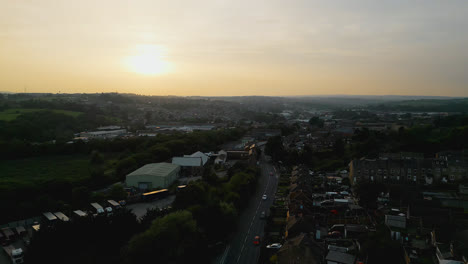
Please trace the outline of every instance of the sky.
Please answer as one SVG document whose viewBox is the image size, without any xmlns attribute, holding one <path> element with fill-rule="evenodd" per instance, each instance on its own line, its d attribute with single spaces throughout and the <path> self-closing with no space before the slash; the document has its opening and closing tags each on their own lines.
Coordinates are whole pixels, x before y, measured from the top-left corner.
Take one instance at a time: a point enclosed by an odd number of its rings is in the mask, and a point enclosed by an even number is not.
<svg viewBox="0 0 468 264">
<path fill-rule="evenodd" d="M 22 92 L 80 93 L 113 92 L 151 95 L 214 96 L 261 95 L 274 96 L 301 95 L 401 95 L 468 96 L 468 0 L 437 1 L 427 0 L 331 0 L 327 1 L 299 0 L 208 0 L 163 0 L 72 0 L 0 0 L 0 91 Z"/>
</svg>

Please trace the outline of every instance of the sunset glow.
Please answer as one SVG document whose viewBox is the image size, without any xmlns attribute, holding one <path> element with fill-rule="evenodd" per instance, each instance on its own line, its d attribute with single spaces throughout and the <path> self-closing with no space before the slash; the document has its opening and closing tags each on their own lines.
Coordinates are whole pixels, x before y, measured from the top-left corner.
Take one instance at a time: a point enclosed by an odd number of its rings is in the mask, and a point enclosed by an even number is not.
<svg viewBox="0 0 468 264">
<path fill-rule="evenodd" d="M 130 70 L 136 73 L 146 75 L 156 75 L 168 73 L 171 69 L 170 63 L 166 60 L 164 48 L 156 46 L 148 45 L 143 45 L 138 48 L 138 55 L 129 56 L 127 59 L 127 64 Z"/>
<path fill-rule="evenodd" d="M 232 95 L 304 95 L 349 94 L 383 95 L 387 94 L 468 96 L 467 54 L 468 38 L 468 1 L 461 0 L 447 1 L 428 0 L 424 1 L 385 0 L 379 1 L 332 1 L 304 0 L 282 1 L 262 0 L 216 1 L 212 0 L 190 1 L 135 0 L 130 4 L 124 0 L 40 1 L 16 1 L 0 0 L 0 91 L 24 92 L 26 86 L 28 92 L 110 92 L 141 93 L 155 95 L 204 95 L 209 96 Z"/>
</svg>

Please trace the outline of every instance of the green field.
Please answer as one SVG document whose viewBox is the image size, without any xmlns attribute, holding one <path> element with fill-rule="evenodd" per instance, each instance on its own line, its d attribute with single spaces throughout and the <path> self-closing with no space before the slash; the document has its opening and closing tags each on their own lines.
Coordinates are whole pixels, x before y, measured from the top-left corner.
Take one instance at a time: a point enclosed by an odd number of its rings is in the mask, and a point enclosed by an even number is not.
<svg viewBox="0 0 468 264">
<path fill-rule="evenodd" d="M 88 165 L 89 167 L 89 160 L 88 156 L 82 155 L 77 156 L 59 156 L 39 157 L 15 160 L 4 160 L 0 161 L 0 185 L 8 185 L 13 186 L 45 183 L 51 180 L 60 179 L 64 179 L 71 182 L 83 180 L 89 176 Z"/>
<path fill-rule="evenodd" d="M 55 113 L 59 113 L 67 115 L 74 117 L 76 117 L 82 114 L 81 112 L 77 112 L 64 110 L 46 109 L 33 109 L 19 108 L 16 108 L 12 109 L 8 109 L 1 112 L 0 113 L 0 120 L 6 121 L 10 121 L 15 119 L 22 114 L 27 113 L 42 111 L 50 111 Z"/>
</svg>

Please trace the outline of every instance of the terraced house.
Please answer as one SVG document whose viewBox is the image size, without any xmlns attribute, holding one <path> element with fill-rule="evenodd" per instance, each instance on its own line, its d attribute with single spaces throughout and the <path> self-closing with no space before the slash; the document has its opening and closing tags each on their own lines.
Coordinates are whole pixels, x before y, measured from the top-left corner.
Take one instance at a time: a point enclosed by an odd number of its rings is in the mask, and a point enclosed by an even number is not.
<svg viewBox="0 0 468 264">
<path fill-rule="evenodd" d="M 378 159 L 369 159 L 365 158 L 352 160 L 349 164 L 349 173 L 350 183 L 354 183 L 362 181 L 397 183 L 413 183 L 430 184 L 435 181 L 456 181 L 467 178 L 467 169 L 466 162 L 454 162 L 443 157 L 437 158 L 390 158 L 382 157 Z"/>
</svg>

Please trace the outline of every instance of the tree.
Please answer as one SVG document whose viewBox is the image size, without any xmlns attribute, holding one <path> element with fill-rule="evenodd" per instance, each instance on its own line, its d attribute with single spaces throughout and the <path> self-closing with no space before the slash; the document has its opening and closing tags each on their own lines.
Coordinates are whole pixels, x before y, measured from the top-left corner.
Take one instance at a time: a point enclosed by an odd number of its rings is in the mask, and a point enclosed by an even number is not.
<svg viewBox="0 0 468 264">
<path fill-rule="evenodd" d="M 122 200 L 126 199 L 128 194 L 127 193 L 124 188 L 121 184 L 114 184 L 111 188 L 109 193 L 109 197 L 115 200 Z"/>
<path fill-rule="evenodd" d="M 97 150 L 93 150 L 91 154 L 91 158 L 90 160 L 91 164 L 96 165 L 102 165 L 104 163 L 104 159 L 102 155 Z"/>
<path fill-rule="evenodd" d="M 80 186 L 72 189 L 72 201 L 73 205 L 77 207 L 81 207 L 87 205 L 89 201 L 90 196 L 90 192 L 88 188 L 84 186 Z"/>
<path fill-rule="evenodd" d="M 376 206 L 376 202 L 378 197 L 381 193 L 386 191 L 386 188 L 384 184 L 378 183 L 366 182 L 362 182 L 355 186 L 355 192 L 359 198 L 359 204 L 365 207 L 370 208 L 375 208 Z"/>
<path fill-rule="evenodd" d="M 336 140 L 333 146 L 333 150 L 338 157 L 342 157 L 344 154 L 345 150 L 345 146 L 343 140 L 340 138 Z"/>
<path fill-rule="evenodd" d="M 271 156 L 273 160 L 277 161 L 281 160 L 281 158 L 286 156 L 287 154 L 285 150 L 284 149 L 282 140 L 281 136 L 277 136 L 275 137 L 270 137 L 267 142 L 265 148 L 265 152 L 266 154 Z"/>
<path fill-rule="evenodd" d="M 146 263 L 152 261 L 157 257 L 159 263 L 207 263 L 206 246 L 198 229 L 197 223 L 193 218 L 191 213 L 187 211 L 178 211 L 157 219 L 152 223 L 150 228 L 144 232 L 135 236 L 130 240 L 126 254 L 126 263 Z"/>
<path fill-rule="evenodd" d="M 318 117 L 314 116 L 316 117 L 312 117 L 309 121 L 309 124 L 313 126 L 315 126 L 321 128 L 324 126 L 324 121 Z"/>
</svg>

